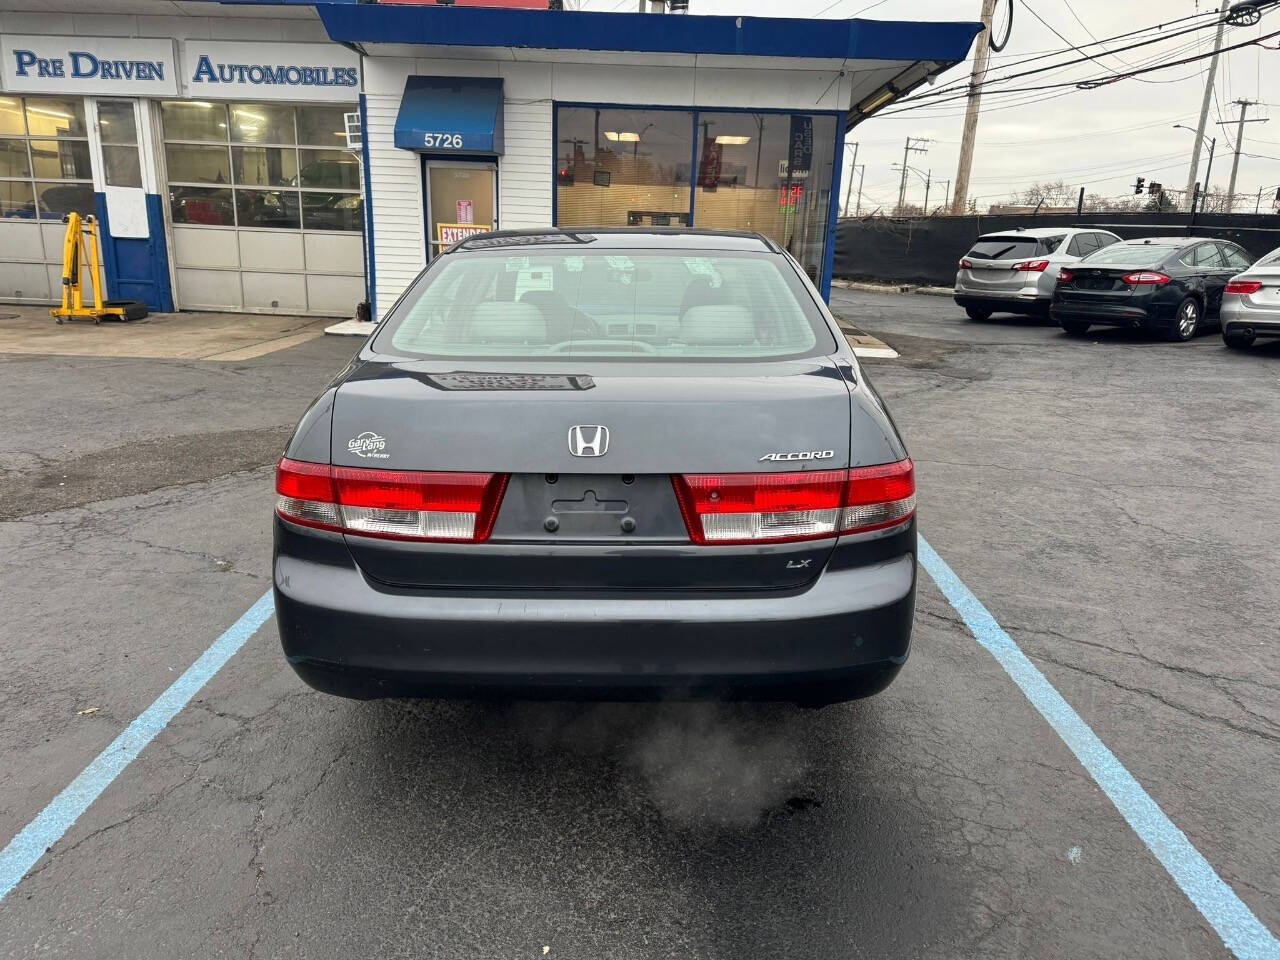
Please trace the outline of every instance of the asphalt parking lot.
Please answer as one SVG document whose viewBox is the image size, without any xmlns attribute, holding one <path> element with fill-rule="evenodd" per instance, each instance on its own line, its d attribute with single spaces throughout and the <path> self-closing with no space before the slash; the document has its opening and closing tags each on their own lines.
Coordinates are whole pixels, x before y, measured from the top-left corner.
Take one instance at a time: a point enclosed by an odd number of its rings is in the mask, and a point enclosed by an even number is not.
<svg viewBox="0 0 1280 960">
<path fill-rule="evenodd" d="M 629 958 L 1216 958 L 1278 955 L 1232 951 L 1121 813 L 927 575 L 921 578 L 912 660 L 894 685 L 874 699 L 810 712 L 786 706 L 355 703 L 313 694 L 287 668 L 267 619 L 0 901 L 0 957 Z M 1229 353 L 1215 333 L 1175 345 L 1107 329 L 1080 341 L 1028 319 L 970 323 L 948 299 L 835 292 L 835 310 L 900 351 L 901 359 L 864 364 L 905 435 L 919 473 L 921 534 L 1265 929 L 1280 931 L 1280 435 L 1280 343 Z M 301 410 L 353 353 L 357 341 L 324 337 L 239 362 L 0 354 L 6 442 L 0 452 L 0 575 L 7 614 L 0 627 L 0 845 L 10 842 L 270 587 L 271 464 Z"/>
</svg>

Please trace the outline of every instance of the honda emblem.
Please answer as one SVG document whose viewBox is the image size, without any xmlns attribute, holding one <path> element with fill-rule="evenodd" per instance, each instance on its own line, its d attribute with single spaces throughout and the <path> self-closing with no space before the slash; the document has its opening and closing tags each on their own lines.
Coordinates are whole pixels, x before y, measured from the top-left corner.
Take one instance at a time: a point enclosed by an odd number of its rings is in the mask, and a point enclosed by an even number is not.
<svg viewBox="0 0 1280 960">
<path fill-rule="evenodd" d="M 568 443 L 571 454 L 577 457 L 597 457 L 602 456 L 607 452 L 609 441 L 609 431 L 607 427 L 600 425 L 575 425 L 568 431 Z"/>
</svg>

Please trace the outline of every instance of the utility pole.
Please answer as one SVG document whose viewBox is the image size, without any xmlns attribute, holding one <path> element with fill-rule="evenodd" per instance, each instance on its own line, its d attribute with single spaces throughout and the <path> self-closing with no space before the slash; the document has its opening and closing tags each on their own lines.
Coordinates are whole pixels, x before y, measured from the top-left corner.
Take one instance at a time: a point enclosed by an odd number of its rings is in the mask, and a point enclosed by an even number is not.
<svg viewBox="0 0 1280 960">
<path fill-rule="evenodd" d="M 902 215 L 905 202 L 905 198 L 908 168 L 907 164 L 910 158 L 910 153 L 915 152 L 927 153 L 928 147 L 919 145 L 931 143 L 930 139 L 908 137 L 905 142 L 904 155 L 896 215 Z"/>
<path fill-rule="evenodd" d="M 928 216 L 928 202 L 931 185 L 931 167 L 926 173 L 926 186 L 923 210 L 925 216 Z"/>
<path fill-rule="evenodd" d="M 1198 171 L 1199 158 L 1217 71 L 1218 62 L 1230 0 L 1222 0 L 1212 56 L 1208 68 L 1198 125 L 1196 130 L 1197 136 L 1193 149 L 1186 191 L 1194 206 L 1194 192 Z M 1206 190 L 1210 187 L 1206 179 Z"/>
<path fill-rule="evenodd" d="M 989 53 L 991 31 L 996 0 L 982 0 L 981 21 L 985 28 L 975 41 L 977 49 L 971 74 L 958 166 L 955 181 L 955 190 L 952 202 L 952 213 L 959 215 L 964 213 L 972 165 L 981 96 L 981 85 L 985 78 Z"/>
<path fill-rule="evenodd" d="M 856 163 L 859 145 L 858 141 L 853 143 L 853 155 L 850 167 L 850 174 L 846 188 L 846 193 L 843 208 L 844 212 L 844 216 L 848 217 L 848 210 L 852 185 L 852 175 L 857 167 Z"/>
<path fill-rule="evenodd" d="M 858 167 L 859 175 L 859 182 L 855 212 L 855 216 L 860 216 L 861 199 L 863 184 L 863 179 L 865 175 L 865 164 L 863 164 Z"/>
<path fill-rule="evenodd" d="M 944 201 L 942 207 L 945 211 L 950 209 L 950 192 L 951 180 L 944 180 Z"/>
<path fill-rule="evenodd" d="M 1243 148 L 1244 126 L 1246 122 L 1267 122 L 1267 118 L 1256 118 L 1246 121 L 1245 116 L 1248 107 L 1258 103 L 1245 99 L 1233 101 L 1240 107 L 1240 113 L 1237 123 L 1237 135 L 1235 144 L 1233 164 L 1229 182 L 1225 213 L 1231 213 L 1235 194 L 1239 161 Z M 1227 122 L 1219 121 L 1220 125 L 1227 125 Z"/>
</svg>

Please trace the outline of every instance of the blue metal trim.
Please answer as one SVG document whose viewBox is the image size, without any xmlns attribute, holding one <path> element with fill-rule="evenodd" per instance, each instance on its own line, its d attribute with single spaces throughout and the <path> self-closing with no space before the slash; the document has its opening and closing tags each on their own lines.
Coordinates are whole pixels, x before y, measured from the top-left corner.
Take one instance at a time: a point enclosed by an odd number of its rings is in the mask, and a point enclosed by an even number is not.
<svg viewBox="0 0 1280 960">
<path fill-rule="evenodd" d="M 559 179 L 558 152 L 559 141 L 558 132 L 558 112 L 559 104 L 553 101 L 551 105 L 552 113 L 552 186 L 551 213 L 551 227 L 558 227 L 558 201 Z"/>
<path fill-rule="evenodd" d="M 695 217 L 696 213 L 696 198 L 697 190 L 699 153 L 698 148 L 699 132 L 699 119 L 701 111 L 696 109 L 692 111 L 693 125 L 693 131 L 691 149 L 690 184 L 690 199 L 688 215 L 688 226 L 692 228 L 696 227 Z"/>
<path fill-rule="evenodd" d="M 836 128 L 836 139 L 829 199 L 828 224 L 819 288 L 824 300 L 830 302 L 831 283 L 837 234 L 839 206 L 839 194 L 843 171 L 844 143 L 847 132 L 845 128 L 845 112 L 840 112 L 837 117 Z"/>
<path fill-rule="evenodd" d="M 373 206 L 371 173 L 369 152 L 366 145 L 367 117 L 367 103 L 365 94 L 361 93 L 358 100 L 361 128 L 363 180 L 364 194 L 363 198 L 364 222 L 364 229 L 362 233 L 362 242 L 365 261 L 365 284 L 366 298 L 370 306 L 370 319 L 377 322 L 375 243 L 373 224 Z"/>
<path fill-rule="evenodd" d="M 982 24 L 974 22 L 925 22 L 710 16 L 660 16 L 645 14 L 479 8 L 474 7 L 320 3 L 315 6 L 331 40 L 342 42 L 646 52 L 844 60 L 851 59 L 956 62 L 964 60 Z"/>
</svg>

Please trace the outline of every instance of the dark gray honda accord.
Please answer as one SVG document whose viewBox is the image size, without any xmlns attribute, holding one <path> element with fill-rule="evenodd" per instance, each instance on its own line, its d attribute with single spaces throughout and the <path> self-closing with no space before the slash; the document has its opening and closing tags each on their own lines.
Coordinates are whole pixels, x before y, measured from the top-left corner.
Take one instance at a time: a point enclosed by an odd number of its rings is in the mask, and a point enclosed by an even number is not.
<svg viewBox="0 0 1280 960">
<path fill-rule="evenodd" d="M 277 469 L 274 568 L 276 614 L 285 654 L 302 679 L 319 690 L 350 697 L 417 696 L 575 697 L 613 699 L 719 696 L 825 703 L 869 695 L 886 687 L 908 658 L 917 568 L 913 465 L 883 403 L 865 378 L 830 312 L 797 263 L 770 239 L 735 232 L 587 230 L 495 233 L 473 237 L 431 261 L 347 368 L 305 413 Z"/>
</svg>

